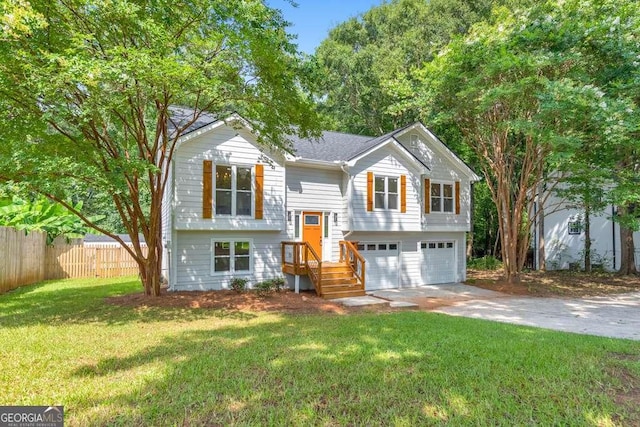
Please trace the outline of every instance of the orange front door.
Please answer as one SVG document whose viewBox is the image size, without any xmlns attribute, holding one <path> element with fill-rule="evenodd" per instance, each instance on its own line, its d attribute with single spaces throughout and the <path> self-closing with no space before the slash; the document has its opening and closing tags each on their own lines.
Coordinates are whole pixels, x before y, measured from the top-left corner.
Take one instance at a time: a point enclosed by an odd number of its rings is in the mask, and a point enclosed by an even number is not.
<svg viewBox="0 0 640 427">
<path fill-rule="evenodd" d="M 308 243 L 310 247 L 312 247 L 318 256 L 322 259 L 322 212 L 303 212 L 303 240 Z"/>
</svg>

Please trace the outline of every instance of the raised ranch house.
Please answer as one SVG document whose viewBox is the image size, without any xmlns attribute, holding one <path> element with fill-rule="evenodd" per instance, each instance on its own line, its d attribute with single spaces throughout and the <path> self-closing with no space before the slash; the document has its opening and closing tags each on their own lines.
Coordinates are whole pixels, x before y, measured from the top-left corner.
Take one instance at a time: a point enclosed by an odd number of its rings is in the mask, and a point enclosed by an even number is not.
<svg viewBox="0 0 640 427">
<path fill-rule="evenodd" d="M 325 131 L 319 141 L 293 138 L 293 154 L 272 152 L 259 145 L 249 123 L 237 114 L 224 119 L 205 114 L 183 134 L 176 149 L 163 208 L 163 232 L 165 271 L 171 290 L 225 290 L 233 277 L 247 278 L 250 284 L 284 275 L 290 287 L 312 289 L 324 297 L 363 295 L 365 291 L 461 281 L 466 276 L 465 238 L 470 226 L 470 184 L 480 178 L 421 123 L 415 123 L 376 138 Z M 188 118 L 189 110 L 178 111 Z"/>
</svg>

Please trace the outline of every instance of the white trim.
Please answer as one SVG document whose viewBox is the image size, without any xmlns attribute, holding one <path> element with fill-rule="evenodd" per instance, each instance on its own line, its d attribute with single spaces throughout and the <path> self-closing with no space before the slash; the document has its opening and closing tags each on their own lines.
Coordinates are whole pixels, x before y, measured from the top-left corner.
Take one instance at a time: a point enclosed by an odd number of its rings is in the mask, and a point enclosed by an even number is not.
<svg viewBox="0 0 640 427">
<path fill-rule="evenodd" d="M 378 175 L 374 173 L 373 176 L 374 183 L 373 187 L 373 207 L 374 211 L 401 211 L 401 176 L 383 175 Z M 376 204 L 376 193 L 380 193 L 376 191 L 376 178 L 384 178 L 384 206 L 379 208 Z M 397 193 L 391 193 L 397 196 L 396 204 L 396 208 L 389 208 L 389 179 L 396 179 L 397 188 L 396 186 Z"/>
<path fill-rule="evenodd" d="M 397 137 L 401 136 L 408 132 L 417 130 L 423 133 L 432 143 L 434 148 L 438 150 L 461 170 L 472 182 L 476 182 L 482 180 L 482 176 L 481 178 L 441 141 L 425 126 L 421 122 L 416 122 L 415 124 L 404 129 L 393 136 Z"/>
<path fill-rule="evenodd" d="M 433 206 L 431 200 L 433 197 L 433 193 L 431 188 L 429 188 L 429 192 L 430 200 L 428 201 L 430 209 L 430 213 L 437 214 L 455 214 L 456 210 L 455 211 L 456 194 L 455 183 L 454 181 L 438 180 L 430 180 L 430 185 L 432 186 L 435 184 L 440 185 L 440 210 L 436 211 L 433 210 Z M 445 185 L 451 185 L 452 189 L 452 211 L 444 211 L 444 195 L 443 186 Z M 423 215 L 428 215 L 430 214 L 423 213 Z"/>
<path fill-rule="evenodd" d="M 404 157 L 418 169 L 418 174 L 428 174 L 429 169 L 394 138 L 392 136 L 383 142 L 372 147 L 363 153 L 349 160 L 347 163 L 352 168 L 357 162 L 375 152 L 387 146 L 390 146 L 396 149 L 396 151 Z"/>
<path fill-rule="evenodd" d="M 240 218 L 255 219 L 256 185 L 255 183 L 256 177 L 255 165 L 242 164 L 214 163 L 213 166 L 212 180 L 213 202 L 213 217 L 218 219 L 226 217 L 233 218 Z M 217 168 L 218 166 L 231 168 L 231 189 L 221 189 L 224 191 L 231 191 L 231 214 L 219 214 L 216 212 L 218 204 L 217 201 Z M 237 187 L 237 178 L 238 168 L 250 169 L 251 179 L 251 188 L 250 192 L 251 196 L 251 205 L 249 215 L 241 215 L 237 214 L 237 196 L 238 192 Z"/>
<path fill-rule="evenodd" d="M 301 157 L 294 157 L 291 155 L 286 155 L 285 164 L 293 164 L 297 166 L 303 166 L 311 168 L 320 169 L 328 169 L 333 170 L 342 168 L 343 162 L 339 161 L 326 161 L 310 159 L 306 159 Z"/>
<path fill-rule="evenodd" d="M 210 251 L 211 255 L 210 268 L 210 275 L 215 277 L 252 275 L 254 271 L 254 244 L 252 238 L 212 238 L 211 241 Z M 215 243 L 217 242 L 229 243 L 229 271 L 215 272 Z M 235 242 L 249 242 L 249 270 L 235 271 L 235 263 L 234 259 L 235 253 Z"/>
</svg>

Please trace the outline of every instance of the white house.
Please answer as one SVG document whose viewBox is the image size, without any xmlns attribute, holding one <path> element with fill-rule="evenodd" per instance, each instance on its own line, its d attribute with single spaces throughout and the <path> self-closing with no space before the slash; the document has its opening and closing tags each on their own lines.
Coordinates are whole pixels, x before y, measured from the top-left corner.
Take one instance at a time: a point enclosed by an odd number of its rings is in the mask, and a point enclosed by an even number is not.
<svg viewBox="0 0 640 427">
<path fill-rule="evenodd" d="M 574 266 L 584 268 L 585 216 L 583 211 L 566 202 L 563 198 L 550 193 L 546 200 L 544 208 L 544 231 L 545 265 L 548 270 L 567 269 Z M 621 250 L 619 225 L 611 219 L 614 215 L 616 207 L 609 205 L 597 214 L 590 214 L 591 257 L 593 264 L 610 271 L 617 270 L 620 266 L 620 258 Z M 535 268 L 539 268 L 540 264 L 538 249 L 540 244 L 538 238 L 539 228 L 537 222 L 533 228 L 532 244 L 534 249 L 535 259 Z M 636 232 L 633 237 L 636 249 L 636 264 L 640 269 L 640 255 L 640 233 Z"/>
<path fill-rule="evenodd" d="M 165 246 L 165 272 L 172 290 L 226 289 L 232 277 L 245 277 L 250 284 L 284 275 L 291 286 L 313 288 L 326 297 L 346 295 L 350 292 L 463 281 L 466 274 L 465 237 L 470 225 L 470 187 L 479 177 L 421 123 L 416 123 L 376 138 L 325 131 L 319 141 L 293 138 L 293 154 L 272 152 L 258 144 L 249 123 L 236 114 L 223 120 L 207 114 L 182 136 L 177 146 L 171 169 L 170 184 L 163 205 L 163 239 Z"/>
</svg>

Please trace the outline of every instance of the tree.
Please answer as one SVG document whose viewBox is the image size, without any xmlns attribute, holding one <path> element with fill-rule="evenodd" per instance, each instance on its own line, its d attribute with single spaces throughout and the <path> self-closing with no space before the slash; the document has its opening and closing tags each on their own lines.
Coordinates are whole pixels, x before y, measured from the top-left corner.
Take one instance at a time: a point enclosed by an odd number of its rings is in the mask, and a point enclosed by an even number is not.
<svg viewBox="0 0 640 427">
<path fill-rule="evenodd" d="M 75 215 L 58 203 L 54 203 L 42 196 L 38 197 L 31 201 L 22 199 L 16 195 L 12 197 L 6 197 L 0 198 L 0 225 L 11 227 L 28 232 L 35 231 L 46 231 L 48 243 L 52 243 L 56 237 L 61 236 L 68 238 L 81 238 L 87 231 L 85 224 Z M 82 202 L 71 205 L 78 211 L 82 211 Z M 101 217 L 92 217 L 91 221 L 99 221 Z"/>
<path fill-rule="evenodd" d="M 631 200 L 638 200 L 638 195 L 625 190 L 625 182 L 633 182 L 624 174 L 637 178 L 638 86 L 638 8 L 637 3 L 622 3 L 605 0 L 598 2 L 575 0 L 563 2 L 551 1 L 524 11 L 512 13 L 505 9 L 498 10 L 490 22 L 474 26 L 467 37 L 453 40 L 441 54 L 421 70 L 421 87 L 413 101 L 414 105 L 421 106 L 423 117 L 460 128 L 466 142 L 475 152 L 497 208 L 503 259 L 507 278 L 516 279 L 524 262 L 529 243 L 534 201 L 541 182 L 547 182 L 547 191 L 551 191 L 556 182 L 548 178 L 551 171 L 561 178 L 568 172 L 581 182 L 583 195 L 587 185 L 596 183 L 595 175 L 580 173 L 596 168 L 615 178 L 616 190 Z M 621 159 L 633 159 L 624 167 L 620 167 Z M 594 209 L 596 199 L 586 201 Z"/>
<path fill-rule="evenodd" d="M 622 257 L 620 272 L 626 274 L 635 273 L 633 231 L 640 230 L 640 221 L 636 219 L 635 207 L 640 200 L 637 188 L 640 177 L 640 109 L 640 68 L 638 40 L 640 36 L 640 6 L 637 2 L 604 0 L 593 2 L 571 0 L 559 7 L 551 2 L 543 8 L 552 16 L 553 35 L 548 46 L 550 55 L 562 55 L 568 59 L 566 70 L 562 79 L 553 82 L 542 96 L 545 109 L 555 128 L 565 138 L 579 140 L 581 148 L 558 164 L 558 170 L 565 172 L 564 195 L 585 213 L 585 269 L 590 269 L 589 215 L 602 211 L 607 203 L 619 205 L 618 214 L 611 218 L 620 223 Z"/>
<path fill-rule="evenodd" d="M 411 108 L 398 109 L 394 107 L 400 99 L 411 98 L 414 79 L 411 69 L 420 68 L 421 64 L 432 59 L 435 53 L 455 34 L 465 34 L 471 25 L 488 17 L 493 6 L 510 3 L 509 0 L 394 0 L 376 7 L 335 27 L 316 50 L 315 59 L 320 70 L 317 75 L 317 90 L 321 111 L 333 121 L 333 126 L 338 130 L 361 134 L 380 135 L 417 119 L 417 111 Z"/>
<path fill-rule="evenodd" d="M 477 24 L 466 38 L 459 38 L 451 42 L 444 53 L 425 66 L 421 73 L 423 93 L 415 101 L 424 107 L 423 112 L 428 119 L 456 123 L 462 133 L 465 143 L 474 151 L 497 210 L 501 250 L 507 280 L 516 280 L 524 264 L 528 250 L 535 195 L 544 175 L 553 147 L 544 127 L 535 121 L 540 109 L 538 94 L 545 90 L 547 79 L 556 73 L 556 62 L 523 48 L 523 40 L 516 36 L 523 22 L 503 8 L 495 18 L 495 24 Z"/>
<path fill-rule="evenodd" d="M 180 1 L 110 0 L 34 0 L 30 2 L 3 0 L 0 6 L 3 28 L 0 44 L 0 129 L 4 142 L 0 150 L 0 181 L 16 181 L 60 203 L 91 227 L 120 241 L 138 263 L 146 295 L 159 295 L 162 248 L 160 208 L 177 139 L 207 110 L 221 117 L 235 111 L 252 120 L 262 143 L 284 147 L 283 135 L 294 133 L 308 134 L 315 127 L 315 117 L 310 101 L 301 94 L 300 59 L 285 30 L 285 24 L 279 12 L 256 0 L 188 0 Z M 127 248 L 120 238 L 90 219 L 63 197 L 70 189 L 87 194 L 93 192 L 109 194 L 133 245 Z M 172 107 L 175 103 L 191 106 L 195 112 L 179 122 L 172 122 Z M 144 255 L 138 236 L 143 235 L 149 248 L 148 255 Z"/>
</svg>

